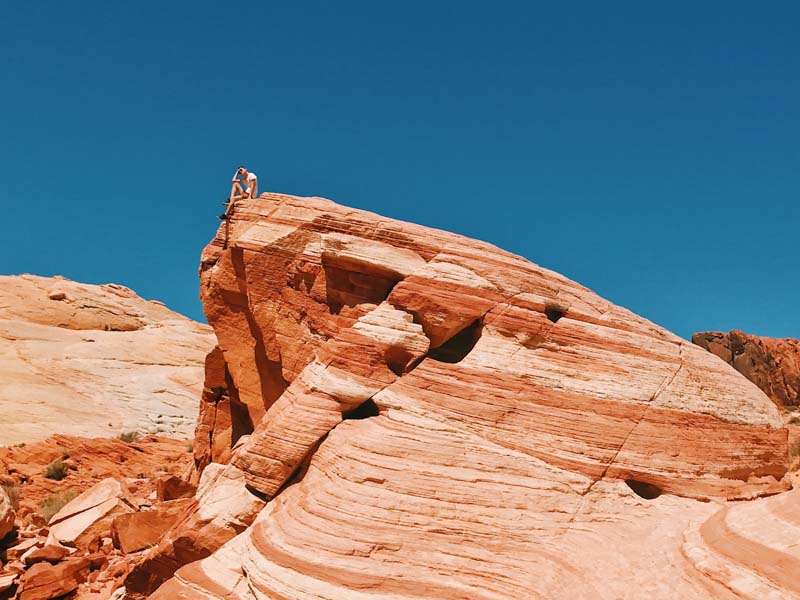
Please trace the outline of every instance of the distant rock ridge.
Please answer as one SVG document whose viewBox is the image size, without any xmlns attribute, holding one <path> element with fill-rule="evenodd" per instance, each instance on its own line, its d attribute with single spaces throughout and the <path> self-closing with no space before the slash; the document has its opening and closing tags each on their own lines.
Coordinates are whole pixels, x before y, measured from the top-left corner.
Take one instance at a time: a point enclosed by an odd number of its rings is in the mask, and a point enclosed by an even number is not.
<svg viewBox="0 0 800 600">
<path fill-rule="evenodd" d="M 85 436 L 112 436 L 130 430 L 189 438 L 193 430 L 205 356 L 214 346 L 215 340 L 210 328 L 169 310 L 160 302 L 144 300 L 124 286 L 82 284 L 60 277 L 49 278 L 30 275 L 0 276 L 0 446 L 43 439 L 54 433 Z"/>
<path fill-rule="evenodd" d="M 233 221 L 222 225 L 201 256 L 201 299 L 219 343 L 206 359 L 206 378 L 194 447 L 196 465 L 204 469 L 195 505 L 132 572 L 125 583 L 132 597 L 257 599 L 505 598 L 741 598 L 727 589 L 747 573 L 765 589 L 786 584 L 765 582 L 760 564 L 740 565 L 735 555 L 719 554 L 727 516 L 700 530 L 726 500 L 755 498 L 787 490 L 787 433 L 775 404 L 740 374 L 700 348 L 603 299 L 578 284 L 486 243 L 340 206 L 325 199 L 269 194 L 237 205 Z M 739 533 L 783 551 L 790 546 L 738 528 Z"/>
<path fill-rule="evenodd" d="M 733 330 L 727 333 L 721 332 L 703 332 L 694 334 L 691 341 L 718 356 L 736 369 L 768 395 L 781 408 L 796 409 L 800 404 L 800 340 L 788 338 L 773 338 L 751 335 L 739 330 Z"/>
</svg>

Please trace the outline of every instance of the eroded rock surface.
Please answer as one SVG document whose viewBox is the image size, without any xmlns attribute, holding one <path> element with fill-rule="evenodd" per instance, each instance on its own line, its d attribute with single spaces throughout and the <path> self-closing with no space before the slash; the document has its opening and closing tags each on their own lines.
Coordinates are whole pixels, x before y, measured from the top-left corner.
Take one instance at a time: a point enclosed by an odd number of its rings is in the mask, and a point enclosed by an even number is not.
<svg viewBox="0 0 800 600">
<path fill-rule="evenodd" d="M 242 479 L 238 492 L 269 501 L 252 524 L 236 536 L 216 536 L 220 550 L 179 570 L 151 598 L 327 599 L 430 598 L 750 598 L 725 586 L 683 553 L 681 538 L 715 516 L 727 500 L 757 498 L 786 490 L 787 434 L 776 406 L 743 376 L 702 349 L 605 300 L 576 283 L 488 244 L 340 206 L 324 199 L 269 195 L 238 206 L 232 223 L 222 227 L 201 258 L 201 295 L 220 347 L 208 357 L 205 389 L 195 444 L 196 463 L 213 472 L 198 492 L 198 514 L 216 489 Z M 149 564 L 180 566 L 180 557 L 168 547 L 152 551 Z M 191 536 L 199 521 L 187 519 L 169 537 Z M 143 582 L 147 569 L 132 574 Z"/>
<path fill-rule="evenodd" d="M 15 518 L 16 514 L 12 503 L 5 490 L 0 486 L 0 539 L 1 541 L 5 536 L 11 532 L 14 526 Z"/>
<path fill-rule="evenodd" d="M 738 330 L 733 330 L 727 333 L 719 332 L 706 332 L 694 334 L 691 341 L 718 356 L 741 373 L 761 389 L 781 408 L 795 408 L 800 405 L 800 340 L 788 338 L 773 338 L 754 336 Z"/>
<path fill-rule="evenodd" d="M 126 287 L 111 284 L 100 286 L 81 284 L 61 278 L 0 275 L 0 446 L 42 439 L 53 433 L 87 436 L 112 435 L 131 430 L 188 438 L 193 431 L 205 356 L 216 343 L 209 328 L 171 311 L 158 302 L 144 300 Z"/>
</svg>

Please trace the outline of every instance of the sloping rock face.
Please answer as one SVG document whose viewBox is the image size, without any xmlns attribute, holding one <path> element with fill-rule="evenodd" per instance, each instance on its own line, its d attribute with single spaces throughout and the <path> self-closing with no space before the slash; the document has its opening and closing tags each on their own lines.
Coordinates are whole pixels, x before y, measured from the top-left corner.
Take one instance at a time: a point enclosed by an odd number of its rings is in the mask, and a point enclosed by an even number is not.
<svg viewBox="0 0 800 600">
<path fill-rule="evenodd" d="M 0 446 L 42 439 L 55 432 L 83 436 L 112 436 L 128 429 L 187 438 L 193 432 L 205 356 L 214 346 L 215 342 L 211 329 L 171 311 L 158 302 L 146 301 L 127 288 L 111 284 L 99 286 L 81 284 L 61 278 L 23 276 L 0 276 L 0 424 Z"/>
<path fill-rule="evenodd" d="M 718 356 L 741 373 L 761 389 L 781 408 L 800 406 L 800 340 L 785 338 L 772 338 L 750 335 L 738 330 L 733 330 L 728 333 L 718 332 L 707 332 L 697 333 L 692 336 L 692 342 Z"/>
<path fill-rule="evenodd" d="M 681 552 L 679 540 L 692 523 L 710 519 L 724 500 L 753 498 L 786 490 L 787 435 L 776 406 L 744 377 L 708 353 L 557 274 L 485 243 L 347 208 L 323 199 L 269 195 L 238 206 L 233 223 L 223 227 L 201 257 L 202 300 L 220 345 L 210 358 L 195 449 L 199 463 L 230 460 L 226 470 L 242 474 L 249 489 L 269 501 L 251 526 L 211 556 L 183 568 L 151 598 L 272 598 L 290 599 L 465 598 L 476 599 L 593 597 L 726 598 L 724 586 L 699 572 Z"/>
</svg>

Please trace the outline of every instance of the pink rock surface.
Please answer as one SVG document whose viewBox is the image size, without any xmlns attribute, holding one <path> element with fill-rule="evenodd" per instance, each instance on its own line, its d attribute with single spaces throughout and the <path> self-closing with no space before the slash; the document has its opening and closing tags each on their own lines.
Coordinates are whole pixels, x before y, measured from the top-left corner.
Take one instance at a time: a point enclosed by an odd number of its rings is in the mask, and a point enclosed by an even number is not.
<svg viewBox="0 0 800 600">
<path fill-rule="evenodd" d="M 127 288 L 112 284 L 100 286 L 81 284 L 61 278 L 0 275 L 0 446 L 42 439 L 54 433 L 84 436 L 112 436 L 132 430 L 189 438 L 193 429 L 205 355 L 214 347 L 215 339 L 209 328 L 168 310 L 161 303 L 144 300 Z"/>
<path fill-rule="evenodd" d="M 217 388 L 213 396 L 204 394 L 196 444 L 206 444 L 199 462 L 231 459 L 227 468 L 216 465 L 202 495 L 211 499 L 228 475 L 242 478 L 252 492 L 270 500 L 252 524 L 210 556 L 181 568 L 151 598 L 251 598 L 370 600 L 396 598 L 488 599 L 549 598 L 747 598 L 704 572 L 682 552 L 683 537 L 714 518 L 730 499 L 751 499 L 787 490 L 787 433 L 775 404 L 739 373 L 700 348 L 603 299 L 579 284 L 485 243 L 339 206 L 324 199 L 272 195 L 238 205 L 233 223 L 223 227 L 202 255 L 201 296 L 220 345 L 208 362 L 206 389 Z M 155 551 L 152 564 L 180 565 L 179 556 Z M 186 521 L 170 534 L 173 539 L 191 535 L 195 522 Z M 198 494 L 198 511 L 216 509 Z M 790 593 L 784 582 L 773 582 L 780 593 Z"/>
</svg>

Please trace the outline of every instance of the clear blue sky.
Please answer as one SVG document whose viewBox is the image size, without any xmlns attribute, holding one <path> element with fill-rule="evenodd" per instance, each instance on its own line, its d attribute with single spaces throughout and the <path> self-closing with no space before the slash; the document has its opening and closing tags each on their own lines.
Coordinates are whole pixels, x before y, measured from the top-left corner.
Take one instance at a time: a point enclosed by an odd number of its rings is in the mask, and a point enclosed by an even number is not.
<svg viewBox="0 0 800 600">
<path fill-rule="evenodd" d="M 800 4 L 796 2 L 406 2 L 311 2 L 255 3 L 237 8 L 220 2 L 6 2 L 0 10 L 0 108 L 0 193 L 5 205 L 1 273 L 61 274 L 83 282 L 118 282 L 196 318 L 202 318 L 196 272 L 201 249 L 214 233 L 233 167 L 243 162 L 259 175 L 262 189 L 327 197 L 354 206 L 487 240 L 562 273 L 685 337 L 698 330 L 740 328 L 763 335 L 800 337 L 800 32 Z"/>
</svg>

